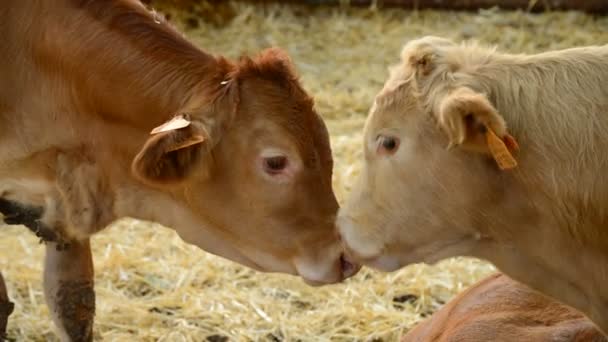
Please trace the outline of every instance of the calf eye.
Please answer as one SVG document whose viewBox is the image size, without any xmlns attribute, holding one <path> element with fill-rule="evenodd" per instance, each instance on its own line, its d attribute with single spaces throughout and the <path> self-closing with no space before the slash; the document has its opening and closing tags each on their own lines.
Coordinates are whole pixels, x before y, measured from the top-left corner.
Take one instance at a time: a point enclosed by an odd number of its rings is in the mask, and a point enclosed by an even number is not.
<svg viewBox="0 0 608 342">
<path fill-rule="evenodd" d="M 378 153 L 383 154 L 393 154 L 397 149 L 399 145 L 399 139 L 395 138 L 395 137 L 379 135 L 377 139 L 378 143 Z"/>
<path fill-rule="evenodd" d="M 267 173 L 272 174 L 277 174 L 284 170 L 286 168 L 287 164 L 287 158 L 284 156 L 273 156 L 275 157 L 270 157 L 264 158 L 264 169 Z"/>
</svg>

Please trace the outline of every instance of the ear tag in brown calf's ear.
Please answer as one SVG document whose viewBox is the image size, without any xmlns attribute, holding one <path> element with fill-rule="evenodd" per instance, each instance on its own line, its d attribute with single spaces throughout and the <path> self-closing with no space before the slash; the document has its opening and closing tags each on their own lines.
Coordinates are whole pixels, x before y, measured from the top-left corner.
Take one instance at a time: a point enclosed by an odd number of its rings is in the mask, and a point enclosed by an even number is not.
<svg viewBox="0 0 608 342">
<path fill-rule="evenodd" d="M 184 128 L 189 126 L 191 122 L 184 114 L 176 116 L 170 120 L 155 128 L 149 134 L 154 135 L 163 132 Z"/>
<path fill-rule="evenodd" d="M 519 146 L 513 137 L 507 134 L 503 139 L 499 138 L 489 127 L 486 131 L 486 138 L 488 147 L 493 157 L 501 170 L 509 170 L 514 168 L 517 166 L 517 162 L 513 156 L 510 150 L 518 150 Z"/>
<path fill-rule="evenodd" d="M 189 126 L 191 122 L 185 114 L 181 114 L 174 117 L 170 120 L 159 126 L 153 129 L 150 133 L 152 135 L 175 130 L 181 129 Z M 186 140 L 176 144 L 166 151 L 164 152 L 170 152 L 182 149 L 197 144 L 201 143 L 206 139 L 201 135 L 195 135 L 190 137 Z"/>
</svg>

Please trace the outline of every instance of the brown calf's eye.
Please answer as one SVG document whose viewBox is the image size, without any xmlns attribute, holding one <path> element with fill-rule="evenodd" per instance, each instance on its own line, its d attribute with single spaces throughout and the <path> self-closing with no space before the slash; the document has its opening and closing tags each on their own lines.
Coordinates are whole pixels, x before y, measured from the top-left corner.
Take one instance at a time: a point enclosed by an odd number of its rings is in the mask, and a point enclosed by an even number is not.
<svg viewBox="0 0 608 342">
<path fill-rule="evenodd" d="M 264 165 L 265 171 L 271 174 L 275 174 L 280 172 L 286 168 L 287 164 L 287 158 L 283 156 L 277 156 L 273 157 L 269 157 L 264 159 Z"/>
</svg>

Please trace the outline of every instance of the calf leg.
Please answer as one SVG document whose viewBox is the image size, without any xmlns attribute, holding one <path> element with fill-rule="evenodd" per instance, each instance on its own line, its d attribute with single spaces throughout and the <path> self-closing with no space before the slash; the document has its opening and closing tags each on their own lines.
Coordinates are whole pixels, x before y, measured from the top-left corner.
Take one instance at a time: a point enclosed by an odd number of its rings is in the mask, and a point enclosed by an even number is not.
<svg viewBox="0 0 608 342">
<path fill-rule="evenodd" d="M 44 292 L 53 320 L 59 331 L 62 341 L 92 341 L 92 331 L 95 309 L 94 276 L 92 256 L 88 239 L 81 242 L 72 242 L 65 250 L 57 249 L 54 243 L 47 243 L 44 272 Z"/>
<path fill-rule="evenodd" d="M 113 209 L 113 197 L 107 181 L 97 164 L 76 151 L 69 153 L 61 153 L 57 159 L 57 173 L 56 184 L 60 197 L 60 201 L 68 224 L 65 228 L 68 235 L 80 240 L 87 238 L 107 226 L 115 219 Z"/>
<path fill-rule="evenodd" d="M 14 307 L 13 303 L 9 301 L 8 295 L 2 274 L 0 272 L 0 341 L 6 341 L 6 329 L 9 315 L 12 313 Z"/>
</svg>

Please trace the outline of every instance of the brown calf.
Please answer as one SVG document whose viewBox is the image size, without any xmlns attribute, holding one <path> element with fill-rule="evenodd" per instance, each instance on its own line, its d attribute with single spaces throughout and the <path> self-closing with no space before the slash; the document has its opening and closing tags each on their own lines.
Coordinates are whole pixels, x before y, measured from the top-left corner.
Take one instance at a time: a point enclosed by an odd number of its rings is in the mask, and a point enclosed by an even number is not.
<svg viewBox="0 0 608 342">
<path fill-rule="evenodd" d="M 121 216 L 158 222 L 174 229 L 185 240 L 205 250 L 262 271 L 296 274 L 313 284 L 340 282 L 357 270 L 345 260 L 333 225 L 338 206 L 331 188 L 332 160 L 326 127 L 313 108 L 313 102 L 299 84 L 287 55 L 278 49 L 267 50 L 254 59 L 246 57 L 234 62 L 202 52 L 135 0 L 68 0 L 46 1 L 7 1 L 0 6 L 1 55 L 5 62 L 0 64 L 0 206 L 8 223 L 24 223 L 48 242 L 45 266 L 45 294 L 54 319 L 64 340 L 90 340 L 94 307 L 93 272 L 88 238 Z"/>
<path fill-rule="evenodd" d="M 608 159 L 605 153 L 608 141 L 608 46 L 576 48 L 533 55 L 510 55 L 473 44 L 459 44 L 437 37 L 426 37 L 408 43 L 403 50 L 401 63 L 394 68 L 383 90 L 378 94 L 365 127 L 365 164 L 359 184 L 343 207 L 338 220 L 342 236 L 352 253 L 367 264 L 390 271 L 417 262 L 431 262 L 458 255 L 472 256 L 489 260 L 510 276 L 587 314 L 604 332 L 608 332 L 608 182 Z"/>
</svg>

